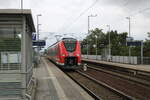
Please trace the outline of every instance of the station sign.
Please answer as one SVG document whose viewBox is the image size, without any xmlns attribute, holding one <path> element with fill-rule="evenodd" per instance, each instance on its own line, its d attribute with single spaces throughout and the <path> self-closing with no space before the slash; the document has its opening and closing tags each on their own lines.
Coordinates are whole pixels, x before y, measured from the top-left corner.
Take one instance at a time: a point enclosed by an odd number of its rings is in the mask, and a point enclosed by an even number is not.
<svg viewBox="0 0 150 100">
<path fill-rule="evenodd" d="M 32 40 L 36 40 L 36 34 L 32 34 Z"/>
<path fill-rule="evenodd" d="M 129 41 L 131 42 L 127 42 L 127 46 L 141 46 L 142 42 L 140 41 Z"/>
<path fill-rule="evenodd" d="M 45 40 L 41 40 L 37 41 L 33 41 L 33 46 L 45 46 L 46 44 Z"/>
</svg>

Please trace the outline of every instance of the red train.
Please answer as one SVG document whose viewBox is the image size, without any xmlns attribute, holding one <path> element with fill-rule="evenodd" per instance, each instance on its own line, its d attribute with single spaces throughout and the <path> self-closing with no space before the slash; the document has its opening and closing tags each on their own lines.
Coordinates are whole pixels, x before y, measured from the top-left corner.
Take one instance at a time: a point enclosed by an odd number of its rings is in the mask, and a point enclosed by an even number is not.
<svg viewBox="0 0 150 100">
<path fill-rule="evenodd" d="M 48 58 L 61 67 L 65 69 L 74 69 L 79 68 L 79 66 L 81 63 L 81 52 L 80 45 L 79 41 L 73 38 L 63 38 L 61 41 L 57 42 L 49 47 L 48 46 L 47 52 Z"/>
</svg>

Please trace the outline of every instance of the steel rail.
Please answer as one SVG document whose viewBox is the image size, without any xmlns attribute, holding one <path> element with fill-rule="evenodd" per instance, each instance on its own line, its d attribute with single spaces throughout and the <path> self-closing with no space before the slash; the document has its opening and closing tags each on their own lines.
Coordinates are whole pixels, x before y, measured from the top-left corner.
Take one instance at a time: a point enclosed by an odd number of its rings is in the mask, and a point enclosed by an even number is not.
<svg viewBox="0 0 150 100">
<path fill-rule="evenodd" d="M 126 79 L 130 81 L 136 82 L 136 83 L 148 86 L 150 86 L 150 81 L 149 81 L 139 78 L 128 75 L 124 75 L 118 72 L 114 72 L 112 71 L 99 68 L 95 68 L 88 65 L 87 67 L 97 71 L 99 71 L 113 75 L 118 77 Z"/>
<path fill-rule="evenodd" d="M 90 95 L 96 100 L 102 100 L 102 98 L 98 96 L 85 86 L 72 77 L 72 76 L 65 72 L 66 75 L 68 76 L 80 86 Z"/>
<path fill-rule="evenodd" d="M 97 80 L 90 76 L 86 74 L 81 72 L 82 71 L 75 71 L 77 72 L 83 76 L 93 81 L 94 82 L 99 84 L 100 85 L 101 85 L 114 92 L 117 94 L 118 94 L 128 99 L 129 100 L 135 100 L 137 98 L 130 96 L 129 95 L 114 88 L 110 86 L 103 82 Z"/>
</svg>

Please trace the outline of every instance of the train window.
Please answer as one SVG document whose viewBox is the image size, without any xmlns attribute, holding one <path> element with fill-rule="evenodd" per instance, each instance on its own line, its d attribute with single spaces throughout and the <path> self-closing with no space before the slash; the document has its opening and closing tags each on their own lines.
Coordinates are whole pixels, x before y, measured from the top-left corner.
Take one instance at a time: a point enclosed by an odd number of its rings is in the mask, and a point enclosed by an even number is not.
<svg viewBox="0 0 150 100">
<path fill-rule="evenodd" d="M 64 40 L 64 44 L 66 49 L 68 52 L 72 52 L 75 51 L 76 47 L 76 40 Z"/>
</svg>

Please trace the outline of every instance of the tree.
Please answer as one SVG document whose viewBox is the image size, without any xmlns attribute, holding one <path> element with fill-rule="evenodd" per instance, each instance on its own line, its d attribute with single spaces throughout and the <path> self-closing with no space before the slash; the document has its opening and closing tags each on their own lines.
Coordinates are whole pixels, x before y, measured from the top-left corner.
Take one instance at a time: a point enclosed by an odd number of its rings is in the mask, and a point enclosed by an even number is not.
<svg viewBox="0 0 150 100">
<path fill-rule="evenodd" d="M 90 31 L 90 34 L 83 40 L 81 44 L 82 46 L 82 54 L 86 54 L 87 52 L 87 42 L 88 40 L 89 48 L 89 54 L 94 55 L 95 55 L 96 48 L 95 48 L 92 46 L 96 43 L 96 39 L 95 34 L 97 37 L 97 42 L 98 46 L 97 44 L 98 55 L 102 55 L 104 50 L 108 50 L 109 41 L 108 40 L 109 34 L 108 32 L 106 33 L 103 32 L 102 29 L 97 28 L 95 29 Z M 126 42 L 127 34 L 128 34 L 127 32 L 119 33 L 115 30 L 116 31 L 111 30 L 110 32 L 111 50 L 111 54 L 115 56 L 115 55 L 124 56 L 128 56 L 129 54 L 128 50 L 129 48 L 130 47 L 126 46 Z M 147 33 L 148 37 L 145 41 L 144 44 L 144 56 L 150 56 L 150 32 Z M 132 46 L 131 49 L 131 56 L 140 56 L 141 48 L 140 46 Z"/>
<path fill-rule="evenodd" d="M 148 35 L 148 39 L 146 39 L 146 41 L 144 43 L 144 56 L 150 57 L 150 32 L 148 32 L 147 35 Z"/>
<path fill-rule="evenodd" d="M 104 48 L 106 48 L 104 49 L 108 48 L 109 43 L 108 38 L 109 34 L 108 32 L 106 33 L 103 32 L 102 29 L 97 28 L 95 29 L 90 31 L 91 34 L 90 34 L 83 40 L 82 45 L 87 45 L 87 41 L 88 41 L 89 47 L 89 53 L 91 54 L 95 54 L 96 48 L 93 47 L 94 44 L 96 44 L 96 39 L 95 34 L 97 37 L 97 42 L 98 54 L 101 54 Z M 111 41 L 110 39 L 111 43 L 112 53 L 114 55 L 127 55 L 127 52 L 122 51 L 126 49 L 124 48 L 128 48 L 124 45 L 126 44 L 126 40 L 127 34 L 126 32 L 118 34 L 118 32 L 116 31 L 111 31 L 110 33 Z M 86 48 L 82 48 L 82 53 L 85 54 L 86 54 L 87 49 Z"/>
</svg>

